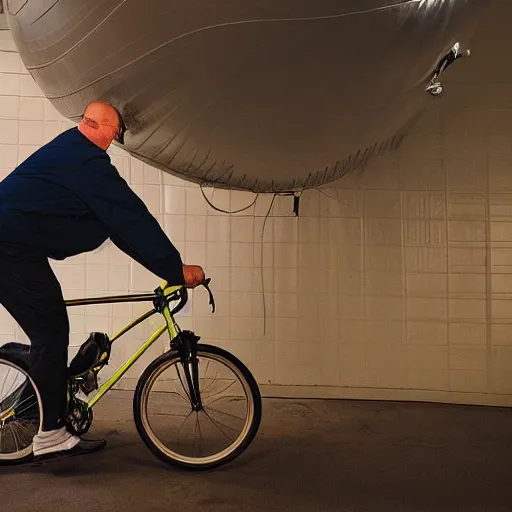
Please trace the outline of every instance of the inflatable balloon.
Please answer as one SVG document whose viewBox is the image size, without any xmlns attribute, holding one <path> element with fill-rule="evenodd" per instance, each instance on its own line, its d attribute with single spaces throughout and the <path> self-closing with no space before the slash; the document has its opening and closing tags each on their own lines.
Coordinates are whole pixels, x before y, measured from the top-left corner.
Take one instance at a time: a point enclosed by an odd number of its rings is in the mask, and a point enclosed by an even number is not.
<svg viewBox="0 0 512 512">
<path fill-rule="evenodd" d="M 259 192 L 290 191 L 319 186 L 364 165 L 374 155 L 398 144 L 407 124 L 443 92 L 442 72 L 465 55 L 483 0 L 165 0 L 4 0 L 7 20 L 23 62 L 48 99 L 67 118 L 78 121 L 88 101 L 102 99 L 113 103 L 122 113 L 128 129 L 124 148 L 136 157 L 170 173 L 198 183 Z"/>
</svg>

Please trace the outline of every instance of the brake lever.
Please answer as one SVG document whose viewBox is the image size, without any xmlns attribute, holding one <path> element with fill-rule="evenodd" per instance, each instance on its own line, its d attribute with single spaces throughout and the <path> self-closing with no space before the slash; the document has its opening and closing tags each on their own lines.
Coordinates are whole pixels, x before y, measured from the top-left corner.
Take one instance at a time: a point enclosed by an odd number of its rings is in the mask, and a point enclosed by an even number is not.
<svg viewBox="0 0 512 512">
<path fill-rule="evenodd" d="M 211 278 L 208 278 L 204 280 L 202 284 L 204 288 L 208 291 L 209 297 L 209 305 L 210 305 L 212 309 L 212 313 L 216 312 L 215 311 L 215 303 L 214 296 L 209 286 L 210 281 L 211 283 Z"/>
</svg>

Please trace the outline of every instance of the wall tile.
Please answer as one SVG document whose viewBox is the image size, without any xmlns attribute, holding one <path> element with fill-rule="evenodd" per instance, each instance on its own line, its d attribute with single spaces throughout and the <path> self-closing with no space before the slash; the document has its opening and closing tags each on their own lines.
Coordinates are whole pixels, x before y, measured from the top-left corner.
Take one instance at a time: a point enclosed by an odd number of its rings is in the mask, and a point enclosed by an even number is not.
<svg viewBox="0 0 512 512">
<path fill-rule="evenodd" d="M 339 295 L 338 298 L 339 316 L 340 320 L 357 320 L 365 318 L 365 300 L 364 296 L 350 295 Z M 377 310 L 378 315 L 378 307 Z"/>
<path fill-rule="evenodd" d="M 407 381 L 407 387 L 411 389 L 422 390 L 448 391 L 449 387 L 449 372 L 446 370 L 427 370 L 420 368 L 408 368 Z"/>
<path fill-rule="evenodd" d="M 230 240 L 230 227 L 231 219 L 227 216 L 207 216 L 207 242 L 226 242 Z"/>
<path fill-rule="evenodd" d="M 416 247 L 405 247 L 405 267 L 407 272 L 426 272 L 441 273 L 447 271 L 447 250 L 444 248 Z"/>
<path fill-rule="evenodd" d="M 246 317 L 250 315 L 252 316 L 253 303 L 253 299 L 252 294 L 244 292 L 239 292 L 231 291 L 231 306 L 230 313 L 231 317 Z"/>
<path fill-rule="evenodd" d="M 477 194 L 453 193 L 447 193 L 448 205 L 448 217 L 452 222 L 461 221 L 474 221 L 485 220 L 487 208 L 485 195 Z"/>
<path fill-rule="evenodd" d="M 186 201 L 186 215 L 207 215 L 207 203 L 204 198 L 199 187 L 185 187 Z"/>
<path fill-rule="evenodd" d="M 231 267 L 231 291 L 236 292 L 249 292 L 253 291 L 254 285 L 254 279 L 257 274 L 253 268 L 247 267 Z"/>
<path fill-rule="evenodd" d="M 429 321 L 425 320 L 421 321 L 416 320 L 412 321 L 408 320 L 406 329 L 407 343 L 409 345 L 416 344 L 439 345 L 446 345 L 448 342 L 448 326 L 447 322 L 435 321 Z"/>
<path fill-rule="evenodd" d="M 485 324 L 469 323 L 465 321 L 462 323 L 456 323 L 452 321 L 449 324 L 449 341 L 450 345 L 480 345 L 485 346 L 487 342 L 487 329 Z"/>
<path fill-rule="evenodd" d="M 42 145 L 44 137 L 44 125 L 43 121 L 19 121 L 19 143 L 23 144 Z"/>
<path fill-rule="evenodd" d="M 384 344 L 367 344 L 365 385 L 370 387 L 391 388 L 402 388 L 405 386 L 407 373 L 406 368 L 406 351 L 405 346 Z"/>
<path fill-rule="evenodd" d="M 483 393 L 487 392 L 487 372 L 474 370 L 452 370 L 449 372 L 450 386 L 450 391 L 454 392 Z"/>
<path fill-rule="evenodd" d="M 339 360 L 338 366 L 339 368 L 339 385 L 352 387 L 353 386 L 365 386 L 366 364 L 366 353 L 364 345 L 352 344 L 348 344 L 346 345 L 340 345 L 338 354 Z"/>
<path fill-rule="evenodd" d="M 21 96 L 30 97 L 43 97 L 43 94 L 34 80 L 31 75 L 24 75 L 20 77 L 20 92 Z"/>
<path fill-rule="evenodd" d="M 450 346 L 450 370 L 461 370 L 482 371 L 486 371 L 487 367 L 487 348 L 473 345 L 469 346 Z"/>
<path fill-rule="evenodd" d="M 206 261 L 208 267 L 230 267 L 230 260 L 231 250 L 229 242 L 208 242 L 207 247 L 207 257 Z"/>
<path fill-rule="evenodd" d="M 232 217 L 231 219 L 230 240 L 233 242 L 253 242 L 254 238 L 254 217 L 243 217 Z"/>
<path fill-rule="evenodd" d="M 4 144 L 0 144 L 0 167 L 8 169 L 13 169 L 17 166 L 18 160 L 18 147 L 15 145 Z"/>
<path fill-rule="evenodd" d="M 18 119 L 20 112 L 20 99 L 15 96 L 0 96 L 0 119 Z"/>
<path fill-rule="evenodd" d="M 425 273 L 416 273 L 412 272 L 405 275 L 406 288 L 406 292 L 409 297 L 418 297 L 416 298 L 427 297 L 438 298 L 447 297 L 448 291 L 447 274 Z"/>
<path fill-rule="evenodd" d="M 188 242 L 204 242 L 206 238 L 207 226 L 207 216 L 185 216 L 185 240 Z"/>
<path fill-rule="evenodd" d="M 449 319 L 452 321 L 466 320 L 485 321 L 486 317 L 486 303 L 485 299 L 481 300 L 477 299 L 453 299 L 449 298 Z"/>
<path fill-rule="evenodd" d="M 446 244 L 446 222 L 439 220 L 422 220 L 410 219 L 404 221 L 404 242 L 407 247 L 422 246 L 436 247 L 434 246 L 444 247 Z"/>
<path fill-rule="evenodd" d="M 411 320 L 434 320 L 438 321 L 446 319 L 448 314 L 448 304 L 446 299 L 440 298 L 423 298 L 407 297 L 407 318 Z"/>
<path fill-rule="evenodd" d="M 365 217 L 384 218 L 391 218 L 400 219 L 401 215 L 401 195 L 399 191 L 381 190 L 366 190 L 364 193 L 364 213 Z"/>
<path fill-rule="evenodd" d="M 186 261 L 193 265 L 199 265 L 204 267 L 207 261 L 207 244 L 204 242 L 195 242 L 187 241 L 185 245 L 185 255 Z"/>
<path fill-rule="evenodd" d="M 274 303 L 275 313 L 276 317 L 287 318 L 297 318 L 297 302 L 298 298 L 296 294 L 290 293 L 274 293 Z"/>
<path fill-rule="evenodd" d="M 412 345 L 407 347 L 407 361 L 408 369 L 412 372 L 416 370 L 448 370 L 448 347 L 444 346 L 420 345 Z"/>
<path fill-rule="evenodd" d="M 380 246 L 366 249 L 364 255 L 365 267 L 367 271 L 374 272 L 401 273 L 403 268 L 402 247 Z"/>
<path fill-rule="evenodd" d="M 181 242 L 185 241 L 186 225 L 186 217 L 183 215 L 164 215 L 164 219 L 163 226 L 165 232 L 172 242 Z"/>
<path fill-rule="evenodd" d="M 44 119 L 44 98 L 21 97 L 19 105 L 19 118 L 22 120 L 40 121 Z"/>
<path fill-rule="evenodd" d="M 277 268 L 296 268 L 298 265 L 298 253 L 296 244 L 282 243 L 275 243 L 274 246 L 274 266 Z"/>
<path fill-rule="evenodd" d="M 185 214 L 186 210 L 186 191 L 185 187 L 177 187 L 165 186 L 164 191 L 165 203 L 164 207 L 167 214 Z"/>
<path fill-rule="evenodd" d="M 403 275 L 398 273 L 376 272 L 366 272 L 364 275 L 364 292 L 368 295 L 403 296 L 404 290 Z M 354 273 L 351 280 L 345 279 L 339 279 L 338 282 L 345 293 L 350 293 L 350 288 L 354 291 L 359 290 L 360 292 L 361 274 Z M 352 288 L 350 285 L 351 281 L 353 284 Z M 345 287 L 347 283 L 349 287 Z"/>
<path fill-rule="evenodd" d="M 0 64 L 1 75 L 0 86 L 0 94 L 7 95 L 18 96 L 20 92 L 20 75 L 14 73 L 10 74 L 6 72 L 3 72 L 2 64 Z"/>
<path fill-rule="evenodd" d="M 231 267 L 253 267 L 254 263 L 254 247 L 252 243 L 236 243 L 234 242 L 230 244 L 231 246 Z"/>
<path fill-rule="evenodd" d="M 462 247 L 456 248 L 450 247 L 448 252 L 449 268 L 449 272 L 458 273 L 462 272 L 467 273 L 484 273 L 486 264 L 486 251 L 485 247 L 479 248 L 466 248 Z"/>
<path fill-rule="evenodd" d="M 401 246 L 402 242 L 402 226 L 400 220 L 392 219 L 378 219 L 366 218 L 364 222 L 365 242 L 368 246 L 378 245 L 376 246 Z"/>
<path fill-rule="evenodd" d="M 445 194 L 440 192 L 432 192 L 419 191 L 415 192 L 403 192 L 403 217 L 406 219 L 446 219 L 446 205 Z"/>
<path fill-rule="evenodd" d="M 449 223 L 448 238 L 450 242 L 486 242 L 486 223 L 478 221 L 450 221 Z"/>
<path fill-rule="evenodd" d="M 368 319 L 377 320 L 404 320 L 404 298 L 371 296 L 366 296 L 366 311 Z"/>
<path fill-rule="evenodd" d="M 21 60 L 20 56 L 16 53 L 4 52 L 0 52 L 0 71 L 3 75 L 3 73 L 21 73 Z"/>
<path fill-rule="evenodd" d="M 365 328 L 365 337 L 367 342 L 372 343 L 404 344 L 406 340 L 405 333 L 405 326 L 404 322 L 387 320 L 369 320 L 366 321 Z"/>
<path fill-rule="evenodd" d="M 282 243 L 296 243 L 298 240 L 298 227 L 299 223 L 297 218 L 282 217 L 274 219 L 274 238 L 275 242 Z"/>
<path fill-rule="evenodd" d="M 12 120 L 0 119 L 0 144 L 18 144 L 19 120 Z"/>
</svg>

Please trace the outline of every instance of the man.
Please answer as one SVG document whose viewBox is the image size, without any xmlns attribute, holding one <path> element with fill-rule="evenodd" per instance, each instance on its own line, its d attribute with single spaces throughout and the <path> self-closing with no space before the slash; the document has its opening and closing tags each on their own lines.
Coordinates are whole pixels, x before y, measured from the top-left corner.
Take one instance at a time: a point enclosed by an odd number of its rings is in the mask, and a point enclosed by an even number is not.
<svg viewBox="0 0 512 512">
<path fill-rule="evenodd" d="M 183 265 L 180 255 L 143 203 L 116 171 L 106 151 L 114 139 L 123 143 L 125 127 L 120 115 L 112 105 L 100 101 L 88 104 L 80 125 L 61 134 L 33 154 L 0 183 L 0 302 L 19 324 L 31 341 L 30 371 L 40 393 L 43 409 L 43 427 L 33 439 L 33 450 L 36 458 L 76 455 L 100 450 L 106 445 L 105 441 L 85 441 L 70 434 L 65 428 L 67 363 L 69 335 L 69 323 L 61 288 L 49 265 L 48 258 L 61 259 L 98 248 L 108 238 L 122 250 L 159 277 L 173 285 L 199 286 L 205 278 L 202 267 Z"/>
</svg>

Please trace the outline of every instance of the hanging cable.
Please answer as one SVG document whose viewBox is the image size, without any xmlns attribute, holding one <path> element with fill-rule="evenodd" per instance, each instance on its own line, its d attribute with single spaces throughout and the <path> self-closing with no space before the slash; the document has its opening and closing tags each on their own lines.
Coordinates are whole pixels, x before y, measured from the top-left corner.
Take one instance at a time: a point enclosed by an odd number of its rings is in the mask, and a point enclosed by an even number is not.
<svg viewBox="0 0 512 512">
<path fill-rule="evenodd" d="M 229 214 L 234 214 L 242 212 L 247 210 L 254 206 L 259 196 L 259 192 L 256 196 L 253 202 L 247 206 L 243 208 L 237 210 L 231 211 L 224 210 L 220 208 L 215 206 L 207 197 L 203 189 L 203 185 L 201 183 L 200 188 L 201 192 L 205 200 L 212 209 L 219 212 Z"/>
<path fill-rule="evenodd" d="M 268 210 L 265 216 L 262 227 L 261 240 L 260 268 L 261 280 L 262 293 L 263 309 L 263 334 L 266 335 L 267 317 L 266 299 L 265 295 L 264 274 L 264 269 L 263 265 L 264 259 L 264 237 L 265 229 L 268 218 L 270 215 L 276 198 L 278 194 L 276 192 L 273 197 Z"/>
</svg>

